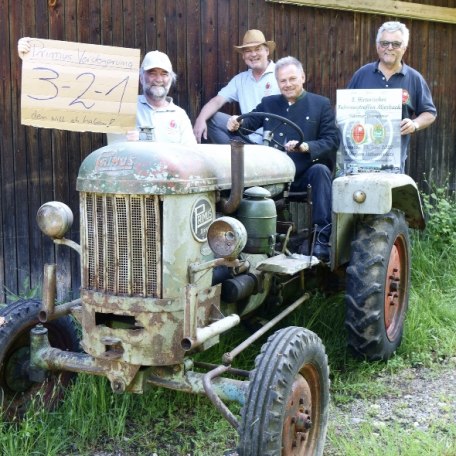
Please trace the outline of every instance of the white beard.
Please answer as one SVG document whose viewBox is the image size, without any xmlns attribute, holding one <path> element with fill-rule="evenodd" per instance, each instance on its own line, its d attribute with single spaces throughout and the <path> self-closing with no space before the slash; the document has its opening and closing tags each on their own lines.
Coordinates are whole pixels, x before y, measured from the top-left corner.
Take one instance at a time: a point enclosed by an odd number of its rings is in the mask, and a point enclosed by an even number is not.
<svg viewBox="0 0 456 456">
<path fill-rule="evenodd" d="M 150 97 L 155 100 L 162 100 L 166 98 L 168 91 L 167 87 L 161 86 L 155 86 L 151 85 L 145 88 L 145 93 Z"/>
</svg>

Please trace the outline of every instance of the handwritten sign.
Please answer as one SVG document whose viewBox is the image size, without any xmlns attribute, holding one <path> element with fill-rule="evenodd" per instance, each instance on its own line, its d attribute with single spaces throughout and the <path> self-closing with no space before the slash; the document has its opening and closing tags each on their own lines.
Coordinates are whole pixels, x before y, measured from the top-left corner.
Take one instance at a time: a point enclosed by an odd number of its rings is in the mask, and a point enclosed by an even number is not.
<svg viewBox="0 0 456 456">
<path fill-rule="evenodd" d="M 401 163 L 401 145 L 400 124 L 402 116 L 402 89 L 345 89 L 337 91 L 337 122 L 341 135 L 341 142 L 338 165 L 344 174 L 363 172 L 375 172 L 382 171 L 399 172 Z"/>
<path fill-rule="evenodd" d="M 80 43 L 30 38 L 31 50 L 23 57 L 22 75 L 21 124 L 32 126 L 77 131 L 87 131 L 111 133 L 124 133 L 135 127 L 139 72 L 140 50 Z"/>
</svg>

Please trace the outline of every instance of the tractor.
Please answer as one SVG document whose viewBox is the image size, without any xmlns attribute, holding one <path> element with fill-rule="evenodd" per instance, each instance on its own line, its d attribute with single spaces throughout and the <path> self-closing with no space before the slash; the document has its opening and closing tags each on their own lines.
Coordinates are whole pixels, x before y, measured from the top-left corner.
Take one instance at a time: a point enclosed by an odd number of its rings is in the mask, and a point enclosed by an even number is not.
<svg viewBox="0 0 456 456">
<path fill-rule="evenodd" d="M 348 343 L 355 354 L 369 360 L 388 360 L 400 344 L 409 296 L 410 266 L 409 227 L 423 228 L 424 220 L 419 193 L 413 180 L 404 174 L 378 173 L 341 176 L 333 180 L 333 219 L 330 262 L 323 263 L 312 255 L 311 190 L 297 195 L 289 191 L 295 172 L 293 161 L 270 142 L 257 146 L 234 140 L 230 145 L 203 144 L 192 147 L 148 141 L 124 141 L 104 146 L 88 155 L 80 166 L 76 187 L 79 194 L 80 238 L 78 243 L 65 237 L 73 222 L 73 213 L 67 205 L 56 201 L 43 204 L 37 214 L 38 227 L 58 245 L 73 249 L 80 255 L 81 285 L 78 299 L 57 304 L 57 264 L 45 264 L 41 300 L 21 300 L 4 306 L 0 312 L 0 394 L 5 415 L 19 416 L 37 390 L 44 391 L 50 405 L 78 371 L 108 378 L 113 393 L 143 393 L 157 386 L 206 396 L 239 433 L 237 454 L 245 456 L 288 455 L 322 455 L 326 437 L 330 396 L 329 366 L 325 348 L 318 335 L 303 327 L 291 326 L 272 331 L 284 318 L 305 304 L 312 295 L 312 284 L 319 275 L 344 278 Z M 196 355 L 219 343 L 221 336 L 267 307 L 271 317 L 255 328 L 245 340 L 224 354 L 219 364 L 198 363 Z M 235 367 L 236 356 L 267 334 L 267 338 L 250 371 Z M 240 417 L 233 413 L 227 405 L 231 400 L 241 404 Z M 308 253 L 296 253 L 304 238 L 308 240 Z"/>
</svg>

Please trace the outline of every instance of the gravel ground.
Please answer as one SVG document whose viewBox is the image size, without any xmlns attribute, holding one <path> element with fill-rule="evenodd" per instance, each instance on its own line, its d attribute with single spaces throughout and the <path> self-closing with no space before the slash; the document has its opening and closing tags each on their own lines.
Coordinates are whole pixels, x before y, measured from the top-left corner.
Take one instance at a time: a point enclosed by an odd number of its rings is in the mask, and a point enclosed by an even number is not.
<svg viewBox="0 0 456 456">
<path fill-rule="evenodd" d="M 446 424 L 456 424 L 456 357 L 452 357 L 447 363 L 437 370 L 420 367 L 405 370 L 396 375 L 386 375 L 378 379 L 379 384 L 386 388 L 389 392 L 375 399 L 356 399 L 348 404 L 338 405 L 332 404 L 330 411 L 330 422 L 335 423 L 336 433 L 344 434 L 348 426 L 353 430 L 363 423 L 370 423 L 374 429 L 380 429 L 388 425 L 398 425 L 406 431 L 412 429 L 427 430 L 432 426 L 437 425 L 444 430 Z M 328 456 L 339 454 L 332 450 L 329 444 L 324 454 Z"/>
</svg>

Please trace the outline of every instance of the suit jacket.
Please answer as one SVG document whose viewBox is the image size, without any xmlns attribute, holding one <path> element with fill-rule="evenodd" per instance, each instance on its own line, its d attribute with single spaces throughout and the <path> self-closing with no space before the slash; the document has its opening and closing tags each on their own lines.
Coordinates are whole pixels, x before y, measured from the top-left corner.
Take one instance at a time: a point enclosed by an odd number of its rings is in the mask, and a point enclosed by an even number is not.
<svg viewBox="0 0 456 456">
<path fill-rule="evenodd" d="M 252 112 L 261 112 L 277 114 L 290 120 L 300 127 L 304 135 L 304 140 L 309 146 L 309 153 L 297 152 L 288 153 L 296 165 L 296 178 L 300 177 L 312 164 L 319 163 L 325 164 L 331 171 L 335 168 L 336 154 L 340 142 L 339 131 L 336 125 L 334 112 L 328 98 L 312 93 L 304 91 L 301 97 L 291 106 L 283 95 L 274 95 L 263 98 L 261 102 Z M 262 126 L 265 131 L 274 131 L 274 138 L 280 145 L 272 144 L 272 146 L 284 150 L 283 145 L 290 140 L 298 140 L 299 136 L 294 129 L 281 123 L 275 119 L 252 118 L 243 119 L 242 126 L 254 131 Z"/>
</svg>

